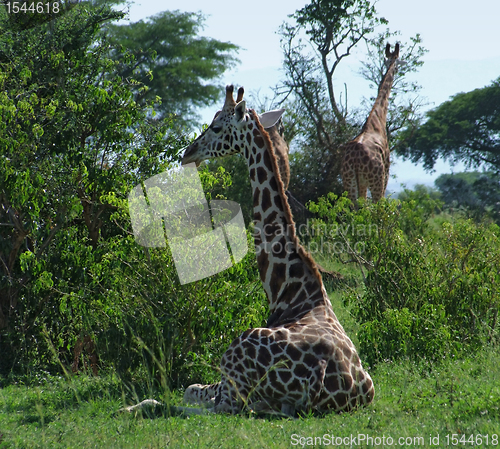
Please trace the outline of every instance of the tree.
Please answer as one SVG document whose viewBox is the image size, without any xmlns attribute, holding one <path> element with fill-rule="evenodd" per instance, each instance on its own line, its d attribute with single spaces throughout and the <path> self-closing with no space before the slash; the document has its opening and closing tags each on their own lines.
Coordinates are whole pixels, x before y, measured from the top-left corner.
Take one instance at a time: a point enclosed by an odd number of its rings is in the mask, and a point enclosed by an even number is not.
<svg viewBox="0 0 500 449">
<path fill-rule="evenodd" d="M 469 172 L 450 174 L 442 174 L 436 179 L 435 184 L 438 189 L 441 193 L 441 198 L 447 207 L 463 209 L 466 214 L 477 220 L 489 217 L 500 224 L 500 186 L 499 177 L 493 172 L 476 172 Z"/>
<path fill-rule="evenodd" d="M 402 191 L 397 194 L 397 199 L 401 201 L 407 201 L 414 200 L 418 202 L 424 198 L 428 198 L 434 201 L 440 201 L 441 197 L 441 193 L 435 188 L 428 186 L 424 184 L 416 184 L 412 190 L 406 188 Z"/>
<path fill-rule="evenodd" d="M 112 46 L 102 31 L 106 24 L 123 16 L 102 2 L 81 2 L 53 20 L 21 27 L 6 24 L 0 42 L 0 376 L 41 369 L 59 373 L 81 355 L 78 342 L 94 342 L 101 364 L 125 374 L 138 367 L 160 374 L 162 385 L 185 383 L 193 353 L 217 357 L 234 337 L 249 327 L 262 325 L 267 308 L 253 253 L 236 266 L 207 280 L 181 286 L 169 248 L 143 248 L 134 240 L 127 199 L 131 189 L 150 177 L 177 165 L 179 152 L 189 141 L 177 132 L 172 116 L 154 119 L 151 103 L 138 103 L 133 96 L 144 86 L 132 76 L 124 79 L 121 71 L 136 64 L 133 55 L 120 55 L 120 48 Z M 206 191 L 227 179 L 221 174 L 213 175 L 205 171 L 200 174 Z M 200 311 L 213 319 L 199 320 Z"/>
<path fill-rule="evenodd" d="M 117 204 L 143 176 L 149 176 L 175 158 L 180 145 L 168 141 L 165 122 L 145 127 L 151 110 L 134 102 L 130 80 L 125 80 L 116 72 L 117 63 L 104 55 L 110 44 L 98 33 L 103 23 L 119 19 L 124 15 L 104 6 L 95 7 L 83 2 L 54 20 L 27 27 L 7 26 L 0 38 L 0 171 L 0 289 L 0 331 L 10 336 L 4 340 L 12 343 L 11 351 L 2 350 L 2 354 L 22 354 L 19 344 L 38 344 L 42 330 L 54 331 L 58 345 L 68 345 L 67 337 L 90 325 L 84 322 L 99 286 L 89 275 L 92 265 L 100 262 L 102 240 L 124 234 L 123 225 L 117 226 L 112 217 L 117 210 Z M 69 297 L 74 298 L 79 311 L 72 324 L 56 317 L 65 309 L 61 304 Z"/>
<path fill-rule="evenodd" d="M 142 104 L 160 97 L 162 101 L 154 107 L 161 115 L 174 114 L 180 122 L 192 124 L 199 118 L 195 110 L 210 105 L 220 97 L 221 88 L 216 82 L 222 73 L 238 61 L 233 55 L 239 49 L 236 45 L 197 35 L 203 27 L 204 16 L 199 13 L 192 13 L 176 11 L 164 11 L 147 19 L 126 25 L 108 25 L 107 29 L 111 42 L 122 47 L 122 52 L 114 55 L 123 61 L 120 72 L 124 78 L 133 77 L 145 85 L 147 89 L 136 90 L 136 99 Z M 130 55 L 134 57 L 133 65 L 127 62 Z"/>
<path fill-rule="evenodd" d="M 460 93 L 436 108 L 426 113 L 426 120 L 414 126 L 408 127 L 400 144 L 396 149 L 397 153 L 415 162 L 421 161 L 426 169 L 432 169 L 437 159 L 441 157 L 456 162 L 462 161 L 469 167 L 477 167 L 482 166 L 500 174 L 500 77 L 490 85 L 467 93 Z"/>
<path fill-rule="evenodd" d="M 340 177 L 341 146 L 358 133 L 372 105 L 366 105 L 366 111 L 360 108 L 348 109 L 347 94 L 340 93 L 334 83 L 336 70 L 363 42 L 367 44 L 368 56 L 362 75 L 377 86 L 381 79 L 383 64 L 383 49 L 387 41 L 395 40 L 398 34 L 389 31 L 373 36 L 379 26 L 388 24 L 386 19 L 378 16 L 373 2 L 369 0 L 314 0 L 291 16 L 295 24 L 285 23 L 281 29 L 281 43 L 284 55 L 285 78 L 278 90 L 281 100 L 291 98 L 295 103 L 294 120 L 300 120 L 300 130 L 295 147 L 300 146 L 301 150 L 292 155 L 290 189 L 303 203 L 332 191 L 342 193 Z M 417 92 L 417 87 L 401 81 L 406 74 L 417 69 L 421 64 L 420 58 L 424 52 L 420 44 L 420 36 L 411 39 L 411 44 L 400 44 L 404 50 L 400 56 L 409 62 L 396 76 L 396 95 L 410 91 Z M 416 110 L 416 102 L 413 98 L 409 104 L 397 103 L 392 99 L 388 123 L 389 132 L 396 133 L 406 120 L 412 120 Z"/>
</svg>

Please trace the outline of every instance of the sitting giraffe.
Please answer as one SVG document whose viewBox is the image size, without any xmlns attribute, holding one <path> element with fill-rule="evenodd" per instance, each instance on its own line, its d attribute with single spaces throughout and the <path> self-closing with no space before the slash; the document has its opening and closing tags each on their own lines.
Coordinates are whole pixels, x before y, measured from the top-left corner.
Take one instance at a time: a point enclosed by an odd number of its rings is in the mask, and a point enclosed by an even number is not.
<svg viewBox="0 0 500 449">
<path fill-rule="evenodd" d="M 281 116 L 277 123 L 265 129 L 269 135 L 272 142 L 277 160 L 281 178 L 284 184 L 285 192 L 288 188 L 290 179 L 289 156 L 289 148 L 284 138 L 284 126 Z M 236 104 L 243 100 L 244 92 L 244 87 L 238 88 Z M 216 113 L 213 120 L 215 120 L 222 111 L 218 110 Z"/>
<path fill-rule="evenodd" d="M 348 193 L 349 198 L 354 202 L 359 198 L 366 199 L 368 187 L 370 189 L 372 200 L 376 202 L 384 197 L 388 181 L 390 164 L 390 152 L 387 139 L 386 122 L 389 97 L 393 82 L 396 69 L 399 62 L 399 44 L 395 44 L 395 51 L 390 53 L 390 44 L 387 44 L 385 52 L 387 70 L 379 86 L 377 98 L 360 134 L 350 142 L 345 145 L 341 171 L 344 188 Z"/>
<path fill-rule="evenodd" d="M 239 413 L 245 405 L 256 411 L 277 412 L 293 415 L 297 412 L 310 412 L 348 411 L 372 401 L 374 396 L 373 382 L 362 366 L 355 348 L 334 313 L 315 262 L 299 243 L 271 140 L 265 129 L 275 125 L 284 110 L 267 112 L 260 116 L 253 110 L 247 110 L 245 101 L 235 102 L 233 98 L 233 86 L 227 86 L 224 107 L 204 133 L 197 138 L 186 150 L 183 157 L 183 164 L 198 163 L 208 158 L 241 153 L 247 161 L 253 194 L 255 246 L 260 277 L 268 299 L 271 314 L 266 328 L 250 329 L 234 340 L 222 357 L 220 366 L 222 381 L 212 385 L 191 385 L 185 392 L 185 401 L 212 405 L 215 412 Z"/>
</svg>

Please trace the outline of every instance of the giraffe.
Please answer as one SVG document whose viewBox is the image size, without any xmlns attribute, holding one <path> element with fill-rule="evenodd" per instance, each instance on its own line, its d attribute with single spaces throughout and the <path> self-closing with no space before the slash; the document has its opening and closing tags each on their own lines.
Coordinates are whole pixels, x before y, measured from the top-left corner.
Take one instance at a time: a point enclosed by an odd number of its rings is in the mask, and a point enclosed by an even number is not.
<svg viewBox="0 0 500 449">
<path fill-rule="evenodd" d="M 290 207 L 291 205 L 292 214 L 299 214 L 303 221 L 309 212 L 305 206 L 298 201 L 288 189 L 290 178 L 289 151 L 289 147 L 284 137 L 284 126 L 282 117 L 272 126 L 264 129 L 268 133 L 272 144 L 276 158 L 280 176 L 283 183 L 285 192 L 287 196 Z M 335 282 L 344 277 L 339 273 L 330 271 L 318 264 L 317 265 L 323 279 L 327 279 Z M 243 100 L 244 92 L 244 87 L 239 87 L 236 102 L 237 103 Z"/>
<path fill-rule="evenodd" d="M 288 189 L 290 179 L 289 156 L 289 148 L 284 138 L 284 126 L 281 116 L 280 119 L 273 125 L 265 129 L 269 135 L 273 145 L 278 163 L 278 166 L 280 171 L 280 175 L 284 185 L 285 191 Z M 236 103 L 243 101 L 244 91 L 244 87 L 238 88 Z M 215 113 L 213 121 L 222 111 L 220 110 Z"/>
<path fill-rule="evenodd" d="M 390 152 L 387 139 L 386 122 L 389 97 L 399 59 L 399 46 L 397 42 L 394 52 L 390 52 L 391 46 L 387 43 L 385 52 L 387 69 L 378 89 L 378 94 L 373 107 L 359 135 L 344 146 L 344 152 L 341 171 L 344 188 L 353 202 L 359 198 L 366 198 L 369 187 L 374 203 L 384 197 L 388 181 L 390 164 Z"/>
<path fill-rule="evenodd" d="M 239 413 L 245 405 L 256 411 L 275 412 L 293 416 L 296 412 L 315 412 L 348 411 L 371 402 L 374 396 L 374 387 L 370 376 L 363 368 L 356 350 L 334 313 L 315 262 L 299 243 L 271 139 L 265 130 L 277 122 L 284 110 L 272 111 L 259 115 L 252 109 L 247 110 L 245 101 L 234 102 L 232 86 L 227 86 L 224 107 L 204 133 L 186 148 L 182 162 L 200 164 L 204 159 L 241 153 L 247 162 L 253 193 L 255 247 L 260 277 L 269 302 L 270 314 L 266 327 L 249 329 L 233 341 L 222 357 L 220 365 L 222 381 L 211 385 L 190 385 L 184 395 L 185 402 L 211 405 L 215 413 Z"/>
<path fill-rule="evenodd" d="M 284 138 L 284 126 L 281 116 L 277 123 L 269 128 L 265 129 L 268 134 L 273 146 L 281 179 L 283 183 L 285 192 L 287 191 L 290 180 L 289 153 L 289 148 Z"/>
<path fill-rule="evenodd" d="M 284 138 L 284 126 L 282 118 L 281 116 L 276 123 L 265 129 L 269 135 L 273 146 L 277 161 L 281 179 L 284 185 L 284 190 L 287 191 L 290 179 L 289 154 L 289 147 Z M 236 102 L 237 104 L 243 100 L 244 92 L 244 88 L 240 87 L 238 90 Z"/>
</svg>

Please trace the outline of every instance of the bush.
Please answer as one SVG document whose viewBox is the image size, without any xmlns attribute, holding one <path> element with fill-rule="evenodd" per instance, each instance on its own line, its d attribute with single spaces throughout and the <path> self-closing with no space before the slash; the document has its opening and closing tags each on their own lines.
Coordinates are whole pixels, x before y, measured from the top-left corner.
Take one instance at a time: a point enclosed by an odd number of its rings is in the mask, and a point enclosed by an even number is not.
<svg viewBox="0 0 500 449">
<path fill-rule="evenodd" d="M 255 255 L 251 250 L 240 263 L 217 275 L 188 284 L 180 285 L 174 262 L 168 248 L 145 248 L 138 245 L 132 235 L 126 201 L 115 199 L 116 210 L 111 219 L 123 233 L 100 240 L 95 248 L 76 226 L 67 228 L 56 235 L 51 244 L 50 257 L 36 259 L 34 253 L 26 250 L 21 257 L 21 269 L 29 281 L 22 292 L 18 313 L 12 315 L 12 330 L 6 340 L 8 344 L 7 350 L 13 357 L 10 367 L 16 373 L 46 369 L 60 373 L 61 366 L 69 371 L 74 357 L 73 347 L 88 334 L 95 344 L 101 370 L 111 369 L 128 378 L 140 371 L 146 371 L 149 378 L 157 378 L 170 387 L 185 385 L 192 379 L 199 381 L 213 380 L 213 365 L 217 366 L 219 358 L 233 339 L 249 327 L 263 325 L 268 314 L 267 301 L 258 276 Z M 206 190 L 224 180 L 205 171 L 201 176 Z M 248 234 L 248 246 L 253 249 L 253 242 Z M 81 355 L 84 361 L 89 357 L 88 352 Z"/>
<path fill-rule="evenodd" d="M 337 248 L 329 257 L 358 265 L 363 275 L 364 287 L 362 294 L 353 293 L 346 295 L 346 300 L 353 305 L 355 315 L 360 325 L 359 335 L 360 351 L 369 363 L 402 357 L 437 359 L 450 354 L 459 355 L 498 339 L 497 315 L 500 304 L 500 228 L 494 224 L 479 224 L 462 218 L 438 223 L 431 219 L 440 206 L 439 202 L 420 192 L 414 195 L 408 194 L 404 201 L 385 199 L 375 204 L 366 202 L 356 211 L 345 197 L 330 196 L 310 205 L 311 210 L 323 218 L 311 223 L 310 227 L 314 232 L 309 232 L 311 241 L 325 248 Z"/>
</svg>

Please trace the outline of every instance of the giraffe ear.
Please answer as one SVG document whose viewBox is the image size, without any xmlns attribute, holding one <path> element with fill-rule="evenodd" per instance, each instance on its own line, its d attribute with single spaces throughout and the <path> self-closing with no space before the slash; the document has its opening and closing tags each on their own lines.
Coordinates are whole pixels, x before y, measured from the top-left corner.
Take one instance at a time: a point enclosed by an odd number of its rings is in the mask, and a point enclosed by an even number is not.
<svg viewBox="0 0 500 449">
<path fill-rule="evenodd" d="M 242 99 L 235 107 L 235 115 L 238 123 L 240 122 L 244 119 L 246 111 L 246 102 L 243 100 Z"/>
<path fill-rule="evenodd" d="M 284 109 L 277 109 L 279 110 L 274 110 L 266 112 L 265 112 L 259 116 L 259 120 L 262 125 L 265 129 L 269 128 L 275 125 L 281 117 L 285 111 Z"/>
</svg>

